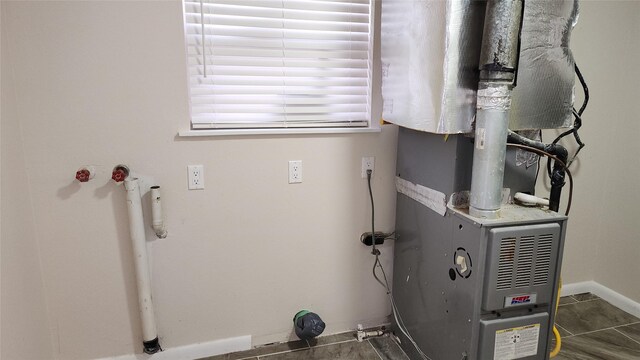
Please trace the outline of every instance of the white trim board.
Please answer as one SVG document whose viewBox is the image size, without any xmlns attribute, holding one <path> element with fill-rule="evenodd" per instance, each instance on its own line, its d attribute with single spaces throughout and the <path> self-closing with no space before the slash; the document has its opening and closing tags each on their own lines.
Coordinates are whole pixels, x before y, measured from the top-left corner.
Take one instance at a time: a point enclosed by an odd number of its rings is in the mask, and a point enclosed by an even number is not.
<svg viewBox="0 0 640 360">
<path fill-rule="evenodd" d="M 563 285 L 562 288 L 561 295 L 564 296 L 572 295 L 589 292 L 594 294 L 624 311 L 637 317 L 640 317 L 640 303 L 639 303 L 600 284 L 594 281 L 586 281 L 584 282 L 574 283 Z"/>
<path fill-rule="evenodd" d="M 339 128 L 280 128 L 244 129 L 216 129 L 182 130 L 178 131 L 178 137 L 206 137 L 229 136 L 243 136 L 266 135 L 316 135 L 339 134 L 375 133 L 380 133 L 382 129 L 378 126 L 373 126 L 369 127 Z"/>
<path fill-rule="evenodd" d="M 114 357 L 103 358 L 98 360 L 190 360 L 196 359 L 239 351 L 242 351 L 251 349 L 251 343 L 252 339 L 250 335 L 243 336 L 187 345 L 172 348 L 168 348 L 162 351 L 152 355 L 142 354 L 131 354 Z"/>
<path fill-rule="evenodd" d="M 139 353 L 100 358 L 95 360 L 190 360 L 197 359 L 252 349 L 252 343 L 263 345 L 272 342 L 284 342 L 294 340 L 291 336 L 291 331 L 268 336 L 260 336 L 253 338 L 249 335 L 206 342 L 164 349 L 164 351 L 151 355 Z M 328 330 L 325 334 L 327 336 L 353 330 L 352 326 L 353 322 L 335 322 Z M 390 324 L 390 319 L 386 317 L 370 320 L 359 320 L 355 322 L 363 325 L 365 329 L 370 328 L 377 327 Z M 161 346 L 163 342 L 160 338 Z M 141 350 L 142 344 L 139 344 Z"/>
</svg>

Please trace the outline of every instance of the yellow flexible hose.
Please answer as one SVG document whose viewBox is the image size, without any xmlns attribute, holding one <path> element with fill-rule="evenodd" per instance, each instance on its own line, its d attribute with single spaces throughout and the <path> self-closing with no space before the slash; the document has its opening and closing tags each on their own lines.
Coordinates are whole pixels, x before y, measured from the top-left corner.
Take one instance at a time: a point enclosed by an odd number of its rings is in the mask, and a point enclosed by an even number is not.
<svg viewBox="0 0 640 360">
<path fill-rule="evenodd" d="M 561 337 L 555 325 L 554 324 L 553 331 L 556 342 L 555 346 L 553 350 L 550 354 L 550 358 L 552 358 L 556 356 L 560 352 L 561 346 Z"/>
<path fill-rule="evenodd" d="M 550 358 L 557 356 L 560 351 L 561 347 L 561 336 L 554 323 L 553 329 L 553 333 L 556 341 L 554 349 L 552 350 L 550 354 Z M 560 296 L 562 285 L 562 280 L 560 277 L 559 282 L 559 283 L 556 302 L 556 309 L 555 313 L 557 317 L 557 314 L 558 307 L 560 300 Z"/>
</svg>

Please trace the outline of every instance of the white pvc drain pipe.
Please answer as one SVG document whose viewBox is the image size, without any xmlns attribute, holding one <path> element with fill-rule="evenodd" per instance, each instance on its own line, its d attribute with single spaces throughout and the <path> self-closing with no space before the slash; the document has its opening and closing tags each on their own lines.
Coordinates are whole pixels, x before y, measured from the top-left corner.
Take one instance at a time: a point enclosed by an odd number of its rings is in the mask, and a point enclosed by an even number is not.
<svg viewBox="0 0 640 360">
<path fill-rule="evenodd" d="M 159 343 L 152 299 L 150 274 L 147 250 L 140 190 L 137 178 L 126 178 L 124 181 L 129 219 L 129 226 L 132 243 L 137 284 L 139 308 L 142 323 L 143 343 L 145 353 L 152 354 L 161 350 Z"/>
</svg>

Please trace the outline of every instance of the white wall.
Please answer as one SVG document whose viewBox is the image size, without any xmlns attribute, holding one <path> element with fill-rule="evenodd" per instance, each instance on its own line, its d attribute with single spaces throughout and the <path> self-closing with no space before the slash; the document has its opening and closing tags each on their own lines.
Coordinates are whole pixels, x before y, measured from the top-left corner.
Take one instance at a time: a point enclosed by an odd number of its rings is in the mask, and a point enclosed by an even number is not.
<svg viewBox="0 0 640 360">
<path fill-rule="evenodd" d="M 396 130 L 391 126 L 376 134 L 188 139 L 176 137 L 177 130 L 189 127 L 185 62 L 180 1 L 45 2 L 2 2 L 13 76 L 16 112 L 20 121 L 25 162 L 33 203 L 35 234 L 39 242 L 55 358 L 82 359 L 141 352 L 141 338 L 123 189 L 109 181 L 111 166 L 123 162 L 138 172 L 153 176 L 162 187 L 170 237 L 151 243 L 154 300 L 162 346 L 169 347 L 243 335 L 254 335 L 254 344 L 290 339 L 293 314 L 306 307 L 319 313 L 328 324 L 327 334 L 354 328 L 357 322 L 381 323 L 389 313 L 385 291 L 371 278 L 372 256 L 359 242 L 360 233 L 369 229 L 370 211 L 366 181 L 360 178 L 360 157 L 370 154 L 376 157 L 375 187 L 377 224 L 382 231 L 393 229 L 395 208 L 394 181 Z M 207 185 L 205 191 L 186 191 L 186 165 L 204 164 Z M 77 168 L 85 164 L 95 164 L 101 172 L 94 181 L 81 185 L 72 180 Z M 287 184 L 287 160 L 303 160 L 305 182 L 295 185 Z M 391 248 L 384 249 L 384 262 L 390 271 Z"/>
<path fill-rule="evenodd" d="M 640 74 L 640 1 L 582 1 L 579 22 L 573 33 L 571 45 L 575 57 L 588 83 L 590 91 L 590 101 L 583 117 L 584 123 L 580 133 L 582 139 L 587 145 L 582 151 L 573 171 L 575 178 L 575 191 L 569 223 L 563 270 L 563 279 L 565 283 L 594 280 L 640 303 L 640 284 L 636 276 L 640 271 L 640 263 L 636 260 L 640 252 L 640 232 L 637 225 L 638 213 L 636 207 L 640 200 L 637 184 L 640 177 L 640 169 L 637 165 L 637 157 L 640 152 L 640 117 L 638 109 Z M 545 132 L 545 139 L 550 140 L 556 136 L 557 132 Z M 581 104 L 582 96 L 577 83 L 577 103 Z M 574 151 L 573 138 L 563 141 Z M 566 186 L 564 196 L 569 192 Z"/>
<path fill-rule="evenodd" d="M 21 126 L 15 112 L 15 94 L 7 87 L 12 75 L 6 58 L 7 52 L 5 46 L 6 34 L 2 30 L 2 55 L 1 72 L 2 76 L 0 141 L 1 167 L 1 194 L 0 209 L 2 226 L 0 236 L 2 240 L 0 248 L 0 312 L 2 316 L 1 326 L 0 357 L 4 360 L 29 359 L 47 359 L 52 357 L 52 348 L 46 311 L 45 296 L 38 247 L 34 230 L 34 221 L 32 209 L 32 202 L 25 163 L 25 156 L 21 140 Z"/>
</svg>

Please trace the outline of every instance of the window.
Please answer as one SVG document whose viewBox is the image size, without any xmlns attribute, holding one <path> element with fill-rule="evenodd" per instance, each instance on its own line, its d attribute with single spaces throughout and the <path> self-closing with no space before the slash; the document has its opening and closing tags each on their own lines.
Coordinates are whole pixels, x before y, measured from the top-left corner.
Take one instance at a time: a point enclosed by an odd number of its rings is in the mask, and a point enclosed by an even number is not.
<svg viewBox="0 0 640 360">
<path fill-rule="evenodd" d="M 186 41 L 189 71 L 192 129 L 329 128 L 368 127 L 370 122 L 371 64 L 372 43 L 371 34 L 371 0 L 184 0 Z"/>
</svg>

